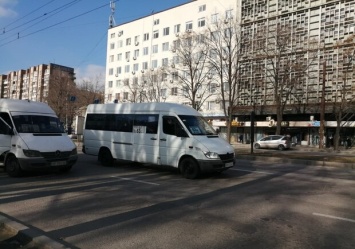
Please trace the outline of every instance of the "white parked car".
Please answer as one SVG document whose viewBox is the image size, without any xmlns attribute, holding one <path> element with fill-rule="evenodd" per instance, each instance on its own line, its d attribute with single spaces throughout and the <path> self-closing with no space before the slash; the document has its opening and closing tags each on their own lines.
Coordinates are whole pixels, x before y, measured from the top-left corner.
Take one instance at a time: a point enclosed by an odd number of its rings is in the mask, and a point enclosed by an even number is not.
<svg viewBox="0 0 355 249">
<path fill-rule="evenodd" d="M 276 149 L 283 150 L 291 148 L 291 140 L 290 138 L 286 136 L 276 135 L 271 135 L 262 138 L 254 143 L 254 147 L 255 149 L 266 148 L 271 148 Z"/>
</svg>

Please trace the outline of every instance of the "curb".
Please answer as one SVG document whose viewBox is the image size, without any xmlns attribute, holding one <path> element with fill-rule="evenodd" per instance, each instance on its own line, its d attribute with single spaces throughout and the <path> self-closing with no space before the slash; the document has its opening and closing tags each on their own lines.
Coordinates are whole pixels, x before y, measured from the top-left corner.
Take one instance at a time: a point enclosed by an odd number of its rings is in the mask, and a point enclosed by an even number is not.
<svg viewBox="0 0 355 249">
<path fill-rule="evenodd" d="M 270 157 L 259 156 L 245 155 L 236 155 L 236 159 L 247 160 L 252 161 L 263 162 L 268 161 L 266 162 L 286 163 L 290 163 L 306 165 L 319 166 L 324 166 L 337 167 L 351 169 L 355 169 L 355 163 L 347 163 L 324 161 L 311 160 L 295 159 L 279 158 L 270 156 Z"/>
<path fill-rule="evenodd" d="M 0 213 L 0 227 L 7 229 L 16 233 L 16 238 L 17 240 L 26 244 L 32 241 L 38 247 L 32 247 L 30 248 L 51 249 L 72 249 L 77 247 L 69 246 L 54 240 L 44 235 L 45 232 L 41 231 L 37 229 L 28 227 L 3 214 L 4 213 Z"/>
</svg>

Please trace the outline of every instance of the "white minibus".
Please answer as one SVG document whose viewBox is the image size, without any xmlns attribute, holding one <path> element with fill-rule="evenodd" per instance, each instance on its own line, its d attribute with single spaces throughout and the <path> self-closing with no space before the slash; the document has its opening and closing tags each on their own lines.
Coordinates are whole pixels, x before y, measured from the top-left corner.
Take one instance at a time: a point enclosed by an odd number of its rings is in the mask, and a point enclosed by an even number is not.
<svg viewBox="0 0 355 249">
<path fill-rule="evenodd" d="M 65 172 L 70 170 L 78 159 L 76 146 L 64 131 L 60 121 L 53 110 L 45 103 L 31 101 L 27 100 L 5 99 L 0 99 L 0 162 L 4 167 L 9 176 L 19 176 L 24 171 L 54 169 Z"/>
<path fill-rule="evenodd" d="M 184 105 L 169 103 L 131 103 L 116 104 L 92 104 L 88 106 L 85 119 L 83 138 L 83 152 L 89 155 L 95 155 L 103 165 L 112 165 L 115 159 L 120 160 L 125 160 L 142 163 L 170 166 L 178 168 L 184 177 L 191 179 L 198 177 L 201 172 L 215 171 L 221 172 L 235 165 L 234 149 L 225 139 L 221 138 L 201 114 L 192 108 Z"/>
</svg>

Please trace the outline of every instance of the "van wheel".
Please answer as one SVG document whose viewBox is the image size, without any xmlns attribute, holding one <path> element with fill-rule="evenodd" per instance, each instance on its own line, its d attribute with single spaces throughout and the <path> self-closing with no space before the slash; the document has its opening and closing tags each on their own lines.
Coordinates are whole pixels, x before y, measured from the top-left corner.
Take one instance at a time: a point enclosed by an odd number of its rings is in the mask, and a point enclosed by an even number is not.
<svg viewBox="0 0 355 249">
<path fill-rule="evenodd" d="M 99 153 L 98 158 L 100 162 L 103 166 L 111 166 L 113 165 L 113 161 L 114 161 L 110 151 L 107 149 L 101 149 Z"/>
<path fill-rule="evenodd" d="M 255 149 L 260 149 L 260 144 L 256 143 L 254 146 Z"/>
<path fill-rule="evenodd" d="M 197 163 L 194 159 L 190 158 L 187 157 L 187 158 L 182 159 L 179 165 L 180 171 L 183 176 L 188 179 L 194 179 L 198 177 L 200 173 L 200 171 L 199 167 Z"/>
<path fill-rule="evenodd" d="M 22 172 L 20 165 L 16 157 L 12 155 L 11 155 L 7 157 L 5 164 L 5 169 L 8 175 L 12 177 L 16 177 L 21 176 Z"/>
<path fill-rule="evenodd" d="M 282 145 L 279 145 L 278 148 L 280 151 L 284 150 L 286 148 Z"/>
</svg>

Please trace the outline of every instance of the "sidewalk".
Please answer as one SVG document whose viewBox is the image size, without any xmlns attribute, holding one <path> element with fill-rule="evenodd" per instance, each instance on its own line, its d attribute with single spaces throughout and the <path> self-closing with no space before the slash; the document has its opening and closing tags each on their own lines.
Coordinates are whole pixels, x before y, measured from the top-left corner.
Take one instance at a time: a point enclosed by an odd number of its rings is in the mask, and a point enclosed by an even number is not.
<svg viewBox="0 0 355 249">
<path fill-rule="evenodd" d="M 232 143 L 232 145 L 235 149 L 237 159 L 249 160 L 256 161 L 279 162 L 299 164 L 308 165 L 327 166 L 340 167 L 352 169 L 355 169 L 355 147 L 347 149 L 341 146 L 338 151 L 335 151 L 334 148 L 328 148 L 320 149 L 315 146 L 311 146 L 299 145 L 292 147 L 288 150 L 280 151 L 276 149 L 257 149 L 253 148 L 253 153 L 251 153 L 251 144 Z"/>
</svg>

